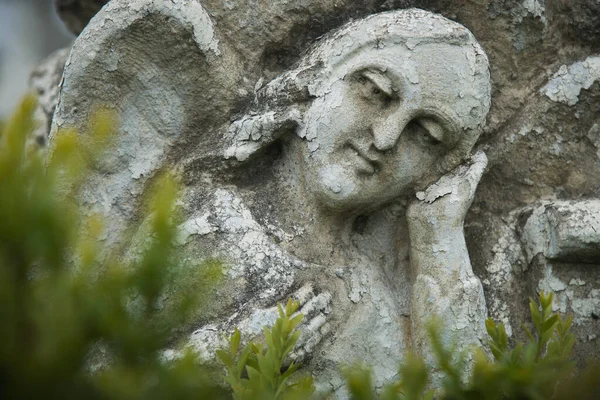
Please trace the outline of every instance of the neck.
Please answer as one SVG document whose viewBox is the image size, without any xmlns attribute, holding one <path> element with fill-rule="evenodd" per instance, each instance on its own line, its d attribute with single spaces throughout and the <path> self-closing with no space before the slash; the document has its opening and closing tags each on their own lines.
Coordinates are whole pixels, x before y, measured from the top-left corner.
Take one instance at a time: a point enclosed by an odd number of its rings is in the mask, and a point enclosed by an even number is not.
<svg viewBox="0 0 600 400">
<path fill-rule="evenodd" d="M 310 219 L 304 222 L 305 231 L 303 235 L 299 237 L 295 246 L 298 253 L 304 253 L 305 257 L 311 255 L 315 263 L 332 265 L 335 264 L 346 264 L 348 258 L 352 258 L 355 249 L 351 241 L 352 230 L 356 215 L 343 213 L 332 213 L 331 211 L 315 205 L 306 214 Z"/>
<path fill-rule="evenodd" d="M 301 168 L 302 163 L 301 154 L 292 144 L 284 154 L 278 169 L 278 179 L 282 182 L 279 186 L 282 197 L 292 207 L 283 207 L 280 221 L 290 221 L 288 229 L 293 226 L 292 230 L 299 232 L 290 243 L 289 249 L 298 257 L 316 264 L 329 265 L 345 264 L 349 258 L 353 258 L 354 247 L 351 241 L 351 236 L 354 222 L 359 213 L 353 212 L 339 212 L 323 206 L 313 194 L 304 180 Z"/>
</svg>

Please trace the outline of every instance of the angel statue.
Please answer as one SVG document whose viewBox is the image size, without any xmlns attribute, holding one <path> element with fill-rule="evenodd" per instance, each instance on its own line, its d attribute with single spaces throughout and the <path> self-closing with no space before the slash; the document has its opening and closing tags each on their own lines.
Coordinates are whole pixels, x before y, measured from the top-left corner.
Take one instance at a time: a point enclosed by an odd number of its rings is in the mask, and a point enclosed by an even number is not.
<svg viewBox="0 0 600 400">
<path fill-rule="evenodd" d="M 204 359 L 212 359 L 224 336 L 237 325 L 248 340 L 276 318 L 272 306 L 291 297 L 301 300 L 305 323 L 294 354 L 316 378 L 317 390 L 344 397 L 339 367 L 358 361 L 373 367 L 378 386 L 396 376 L 398 363 L 411 349 L 430 358 L 425 327 L 432 316 L 442 322 L 444 340 L 455 340 L 459 349 L 480 345 L 487 311 L 481 283 L 472 271 L 462 226 L 487 162 L 484 153 L 471 154 L 490 108 L 490 81 L 487 56 L 468 29 L 439 15 L 413 8 L 372 15 L 349 23 L 325 35 L 309 47 L 293 67 L 268 81 L 248 78 L 239 52 L 198 1 L 112 0 L 96 15 L 76 41 L 67 61 L 52 136 L 63 126 L 83 127 L 85 118 L 98 103 L 117 109 L 122 119 L 115 149 L 109 150 L 80 194 L 83 209 L 104 215 L 107 243 L 122 245 L 127 255 L 144 234 L 137 212 L 144 189 L 160 169 L 178 170 L 185 186 L 180 200 L 184 216 L 177 242 L 181 256 L 193 266 L 206 259 L 221 259 L 226 277 L 209 317 L 199 319 L 189 328 L 186 342 Z M 139 226 L 132 239 L 127 233 Z"/>
</svg>

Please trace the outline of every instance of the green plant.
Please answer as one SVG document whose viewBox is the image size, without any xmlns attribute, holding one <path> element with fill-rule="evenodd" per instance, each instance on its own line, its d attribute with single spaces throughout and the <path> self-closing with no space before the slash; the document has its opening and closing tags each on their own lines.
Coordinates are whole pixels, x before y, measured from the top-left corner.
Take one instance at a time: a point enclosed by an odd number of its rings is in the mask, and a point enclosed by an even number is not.
<svg viewBox="0 0 600 400">
<path fill-rule="evenodd" d="M 372 382 L 371 372 L 368 368 L 357 366 L 350 367 L 345 370 L 346 383 L 353 400 L 370 400 L 378 398 L 382 400 L 433 400 L 435 393 L 433 390 L 427 390 L 429 378 L 429 371 L 422 358 L 409 354 L 399 368 L 399 372 L 400 378 L 396 381 L 389 384 L 382 389 L 380 396 L 377 396 Z"/>
<path fill-rule="evenodd" d="M 218 350 L 217 355 L 226 368 L 227 373 L 226 380 L 232 388 L 235 399 L 308 399 L 314 391 L 312 377 L 296 377 L 295 374 L 300 365 L 293 362 L 285 368 L 285 360 L 294 347 L 300 334 L 296 328 L 303 318 L 302 314 L 295 314 L 299 306 L 299 302 L 293 302 L 290 298 L 284 310 L 278 305 L 279 316 L 271 329 L 263 327 L 266 346 L 252 342 L 247 344 L 238 357 L 238 351 L 241 340 L 241 335 L 237 327 L 234 333 L 229 339 L 229 351 Z"/>
<path fill-rule="evenodd" d="M 552 294 L 540 293 L 539 305 L 530 298 L 530 310 L 534 329 L 533 333 L 523 326 L 529 340 L 525 343 L 518 342 L 511 348 L 504 326 L 500 323 L 496 324 L 490 318 L 485 322 L 489 338 L 489 345 L 495 360 L 490 360 L 481 350 L 475 351 L 471 374 L 465 382 L 466 354 L 457 354 L 442 344 L 439 325 L 431 324 L 429 330 L 431 345 L 435 355 L 438 369 L 442 374 L 441 388 L 435 398 L 442 399 L 483 400 L 518 399 L 523 400 L 564 399 L 569 398 L 567 388 L 577 387 L 582 398 L 593 398 L 599 388 L 597 383 L 590 376 L 600 377 L 600 368 L 593 368 L 584 373 L 585 385 L 576 385 L 577 378 L 571 375 L 574 369 L 574 363 L 570 357 L 575 338 L 570 331 L 572 320 L 570 316 L 563 320 L 558 314 L 552 314 Z M 430 371 L 419 357 L 409 356 L 400 368 L 399 379 L 383 389 L 379 398 L 388 400 L 395 399 L 409 400 L 432 399 L 435 394 L 428 387 L 430 379 Z M 378 398 L 372 386 L 369 370 L 354 368 L 347 373 L 348 387 L 353 399 L 362 400 Z"/>
<path fill-rule="evenodd" d="M 174 266 L 172 244 L 175 232 L 173 209 L 178 190 L 176 180 L 166 174 L 157 180 L 148 198 L 149 234 L 154 240 L 137 262 L 125 263 L 116 251 L 104 247 L 99 239 L 103 223 L 98 216 L 84 217 L 78 213 L 77 192 L 100 154 L 110 146 L 113 138 L 114 116 L 106 110 L 97 112 L 88 135 L 79 135 L 70 130 L 59 133 L 54 140 L 49 158 L 27 146 L 27 138 L 34 126 L 32 119 L 35 101 L 28 97 L 0 132 L 0 322 L 0 399 L 60 398 L 65 399 L 190 399 L 222 397 L 222 390 L 207 381 L 205 371 L 199 367 L 190 353 L 170 363 L 161 355 L 169 343 L 172 327 L 179 323 L 193 304 L 192 299 L 183 299 L 171 308 L 169 315 L 161 314 L 161 323 L 156 323 L 160 311 L 159 300 L 172 276 Z"/>
<path fill-rule="evenodd" d="M 194 399 L 227 397 L 223 390 L 207 380 L 207 370 L 198 366 L 192 353 L 167 363 L 162 354 L 171 341 L 173 328 L 179 325 L 189 310 L 200 305 L 190 294 L 208 290 L 218 277 L 219 264 L 200 265 L 206 272 L 194 272 L 192 280 L 173 273 L 178 270 L 172 246 L 177 221 L 174 206 L 178 188 L 176 180 L 167 174 L 158 179 L 148 197 L 148 230 L 144 233 L 153 240 L 136 261 L 126 263 L 118 252 L 105 248 L 100 240 L 103 224 L 98 216 L 82 217 L 78 211 L 77 193 L 99 156 L 111 146 L 114 118 L 108 111 L 100 111 L 92 121 L 89 135 L 81 136 L 72 131 L 63 131 L 54 139 L 51 155 L 47 159 L 38 151 L 27 147 L 27 138 L 34 126 L 32 119 L 35 102 L 27 97 L 13 117 L 0 128 L 0 399 L 58 398 L 63 399 Z M 444 377 L 438 399 L 595 399 L 600 391 L 600 366 L 591 367 L 573 378 L 574 362 L 569 358 L 576 338 L 570 332 L 572 320 L 551 313 L 552 295 L 541 293 L 538 305 L 530 300 L 533 330 L 525 329 L 528 341 L 511 346 L 503 325 L 488 320 L 486 324 L 494 360 L 490 361 L 481 351 L 476 352 L 470 379 L 463 383 L 465 358 L 456 355 L 442 344 L 438 326 L 429 328 L 433 349 Z M 279 317 L 271 329 L 264 328 L 265 344 L 250 343 L 240 351 L 241 336 L 238 330 L 229 339 L 229 350 L 217 354 L 227 367 L 227 380 L 236 399 L 306 399 L 314 393 L 312 378 L 298 375 L 298 364 L 285 362 L 300 336 L 296 328 L 302 319 L 297 303 L 289 301 L 285 308 L 278 307 Z M 422 359 L 409 355 L 400 369 L 400 378 L 381 391 L 381 399 L 433 399 L 433 391 L 428 390 L 430 371 Z M 355 399 L 376 399 L 369 370 L 350 369 L 347 373 L 348 389 Z M 162 307 L 161 300 L 170 283 L 178 279 L 195 281 L 168 307 Z"/>
</svg>

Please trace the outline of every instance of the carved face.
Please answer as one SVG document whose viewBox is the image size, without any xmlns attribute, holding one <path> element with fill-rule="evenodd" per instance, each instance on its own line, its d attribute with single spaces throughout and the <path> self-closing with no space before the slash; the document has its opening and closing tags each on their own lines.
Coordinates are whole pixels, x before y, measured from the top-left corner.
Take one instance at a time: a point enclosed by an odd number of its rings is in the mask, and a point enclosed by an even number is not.
<svg viewBox="0 0 600 400">
<path fill-rule="evenodd" d="M 439 178 L 438 162 L 467 138 L 468 130 L 480 124 L 486 113 L 481 103 L 473 65 L 474 54 L 473 47 L 436 43 L 418 45 L 411 51 L 403 44 L 364 50 L 334 69 L 331 78 L 307 112 L 304 129 L 299 134 L 307 140 L 303 169 L 307 188 L 313 192 L 321 203 L 333 209 L 349 209 L 372 208 L 399 196 L 414 192 L 415 187 Z"/>
</svg>

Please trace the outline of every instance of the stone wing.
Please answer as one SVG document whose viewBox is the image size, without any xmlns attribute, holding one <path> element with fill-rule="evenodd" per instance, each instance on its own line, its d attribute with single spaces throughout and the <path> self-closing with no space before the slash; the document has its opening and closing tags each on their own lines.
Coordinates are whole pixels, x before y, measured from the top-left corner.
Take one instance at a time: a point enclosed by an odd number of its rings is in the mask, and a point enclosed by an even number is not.
<svg viewBox="0 0 600 400">
<path fill-rule="evenodd" d="M 160 169 L 174 168 L 188 157 L 222 160 L 222 126 L 228 123 L 238 81 L 243 74 L 233 53 L 219 36 L 209 15 L 197 0 L 166 1 L 162 0 L 113 0 L 94 17 L 75 42 L 65 67 L 58 106 L 54 115 L 50 141 L 65 127 L 73 127 L 84 135 L 89 118 L 98 107 L 108 107 L 115 110 L 119 118 L 119 130 L 115 143 L 82 190 L 82 201 L 87 210 L 104 216 L 108 231 L 115 242 L 133 216 L 147 181 Z"/>
</svg>

